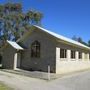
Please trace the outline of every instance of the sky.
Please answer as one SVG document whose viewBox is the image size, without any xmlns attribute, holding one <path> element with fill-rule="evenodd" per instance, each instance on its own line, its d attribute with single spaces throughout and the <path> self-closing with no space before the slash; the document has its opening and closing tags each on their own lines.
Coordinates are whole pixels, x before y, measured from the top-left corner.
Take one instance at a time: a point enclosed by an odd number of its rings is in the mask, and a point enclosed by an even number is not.
<svg viewBox="0 0 90 90">
<path fill-rule="evenodd" d="M 47 29 L 54 32 L 69 38 L 72 38 L 74 35 L 78 37 L 82 37 L 82 38 L 86 43 L 89 39 L 90 41 L 90 0 L 9 0 L 10 1 L 17 1 L 22 2 L 23 6 L 23 11 L 25 11 L 25 12 L 31 9 L 34 9 L 43 13 L 42 26 Z M 4 3 L 8 0 L 0 0 L 0 3 Z"/>
</svg>

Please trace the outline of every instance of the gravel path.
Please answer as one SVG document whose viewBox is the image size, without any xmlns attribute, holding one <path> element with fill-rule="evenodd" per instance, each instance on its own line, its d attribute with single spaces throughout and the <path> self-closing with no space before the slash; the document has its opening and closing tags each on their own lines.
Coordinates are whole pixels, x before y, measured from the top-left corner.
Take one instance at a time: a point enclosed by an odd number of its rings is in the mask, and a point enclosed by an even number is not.
<svg viewBox="0 0 90 90">
<path fill-rule="evenodd" d="M 12 87 L 16 90 L 90 90 L 90 71 L 81 72 L 76 74 L 68 75 L 58 79 L 50 81 L 47 81 L 39 79 L 32 78 L 20 75 L 18 75 L 14 74 L 1 71 L 0 72 L 0 81 L 6 84 L 11 87 Z"/>
</svg>

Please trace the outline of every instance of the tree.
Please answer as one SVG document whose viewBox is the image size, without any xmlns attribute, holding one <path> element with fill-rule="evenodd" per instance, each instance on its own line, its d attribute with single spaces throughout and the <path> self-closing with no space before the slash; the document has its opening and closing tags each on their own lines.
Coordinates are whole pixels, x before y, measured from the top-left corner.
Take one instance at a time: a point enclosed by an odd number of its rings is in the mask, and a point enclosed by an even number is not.
<svg viewBox="0 0 90 90">
<path fill-rule="evenodd" d="M 72 39 L 76 41 L 85 45 L 88 46 L 90 45 L 90 41 L 89 40 L 88 44 L 84 41 L 82 41 L 84 40 L 80 37 L 73 36 Z"/>
<path fill-rule="evenodd" d="M 72 38 L 73 40 L 77 41 L 78 38 L 74 35 Z"/>
<path fill-rule="evenodd" d="M 78 37 L 77 40 L 78 42 L 83 43 L 83 41 L 81 37 Z"/>
<path fill-rule="evenodd" d="M 90 47 L 90 39 L 88 42 L 88 46 Z"/>
<path fill-rule="evenodd" d="M 24 13 L 23 14 L 22 5 L 19 3 L 5 3 L 7 4 L 0 5 L 0 42 L 8 40 L 13 40 L 15 41 L 23 36 L 24 32 L 25 33 L 30 29 L 31 25 L 38 24 L 36 25 L 41 25 L 41 21 L 43 16 L 42 13 L 34 10 L 29 10 L 28 12 Z"/>
<path fill-rule="evenodd" d="M 83 42 L 82 38 L 80 37 L 76 37 L 75 34 L 72 38 L 72 39 L 81 43 Z"/>
</svg>

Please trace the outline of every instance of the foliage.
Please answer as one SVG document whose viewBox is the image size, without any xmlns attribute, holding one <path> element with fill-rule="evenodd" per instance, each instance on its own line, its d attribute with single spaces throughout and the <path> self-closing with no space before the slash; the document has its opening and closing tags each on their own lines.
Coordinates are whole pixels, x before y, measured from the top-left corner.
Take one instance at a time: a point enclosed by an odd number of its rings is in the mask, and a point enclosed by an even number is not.
<svg viewBox="0 0 90 90">
<path fill-rule="evenodd" d="M 74 35 L 72 38 L 73 41 L 74 39 L 76 42 L 78 38 Z"/>
<path fill-rule="evenodd" d="M 80 37 L 73 36 L 72 39 L 85 45 L 88 46 L 90 45 L 90 40 L 87 44 L 84 40 L 83 42 L 83 39 Z"/>
<path fill-rule="evenodd" d="M 15 40 L 15 41 L 23 36 L 23 34 L 29 30 L 31 25 L 38 24 L 36 25 L 41 25 L 41 20 L 43 16 L 42 13 L 34 10 L 29 10 L 28 12 L 24 13 L 23 14 L 22 5 L 19 3 L 5 3 L 7 4 L 0 5 L 0 42 L 7 40 Z"/>
<path fill-rule="evenodd" d="M 90 39 L 88 42 L 88 46 L 90 47 Z"/>
</svg>

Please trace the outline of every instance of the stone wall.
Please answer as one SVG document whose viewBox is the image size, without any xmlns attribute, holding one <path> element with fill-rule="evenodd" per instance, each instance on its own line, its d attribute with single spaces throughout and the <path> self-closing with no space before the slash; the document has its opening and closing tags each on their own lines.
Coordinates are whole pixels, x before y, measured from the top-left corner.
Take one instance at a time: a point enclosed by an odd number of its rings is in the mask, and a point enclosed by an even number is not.
<svg viewBox="0 0 90 90">
<path fill-rule="evenodd" d="M 7 46 L 4 50 L 3 53 L 2 66 L 3 68 L 8 69 L 13 69 L 14 67 L 14 58 L 15 50 L 12 46 L 8 45 Z"/>
<path fill-rule="evenodd" d="M 50 69 L 52 73 L 53 71 L 55 73 L 56 68 L 55 64 L 56 66 L 56 60 L 55 62 L 56 58 L 55 60 L 56 55 L 55 57 L 56 53 L 56 46 L 54 40 L 50 37 L 48 37 L 50 36 L 44 33 L 40 30 L 41 31 L 37 30 L 34 30 L 30 35 L 29 37 L 28 35 L 28 39 L 24 40 L 22 41 L 24 42 L 20 42 L 23 46 L 27 48 L 26 51 L 25 49 L 23 53 L 22 51 L 21 58 L 22 56 L 21 63 L 21 68 L 29 70 L 37 70 L 47 72 L 48 70 L 48 65 L 50 65 Z M 36 41 L 35 40 L 39 41 L 41 45 L 41 52 L 40 50 L 41 53 L 40 58 L 31 58 L 31 46 L 32 42 Z"/>
</svg>

